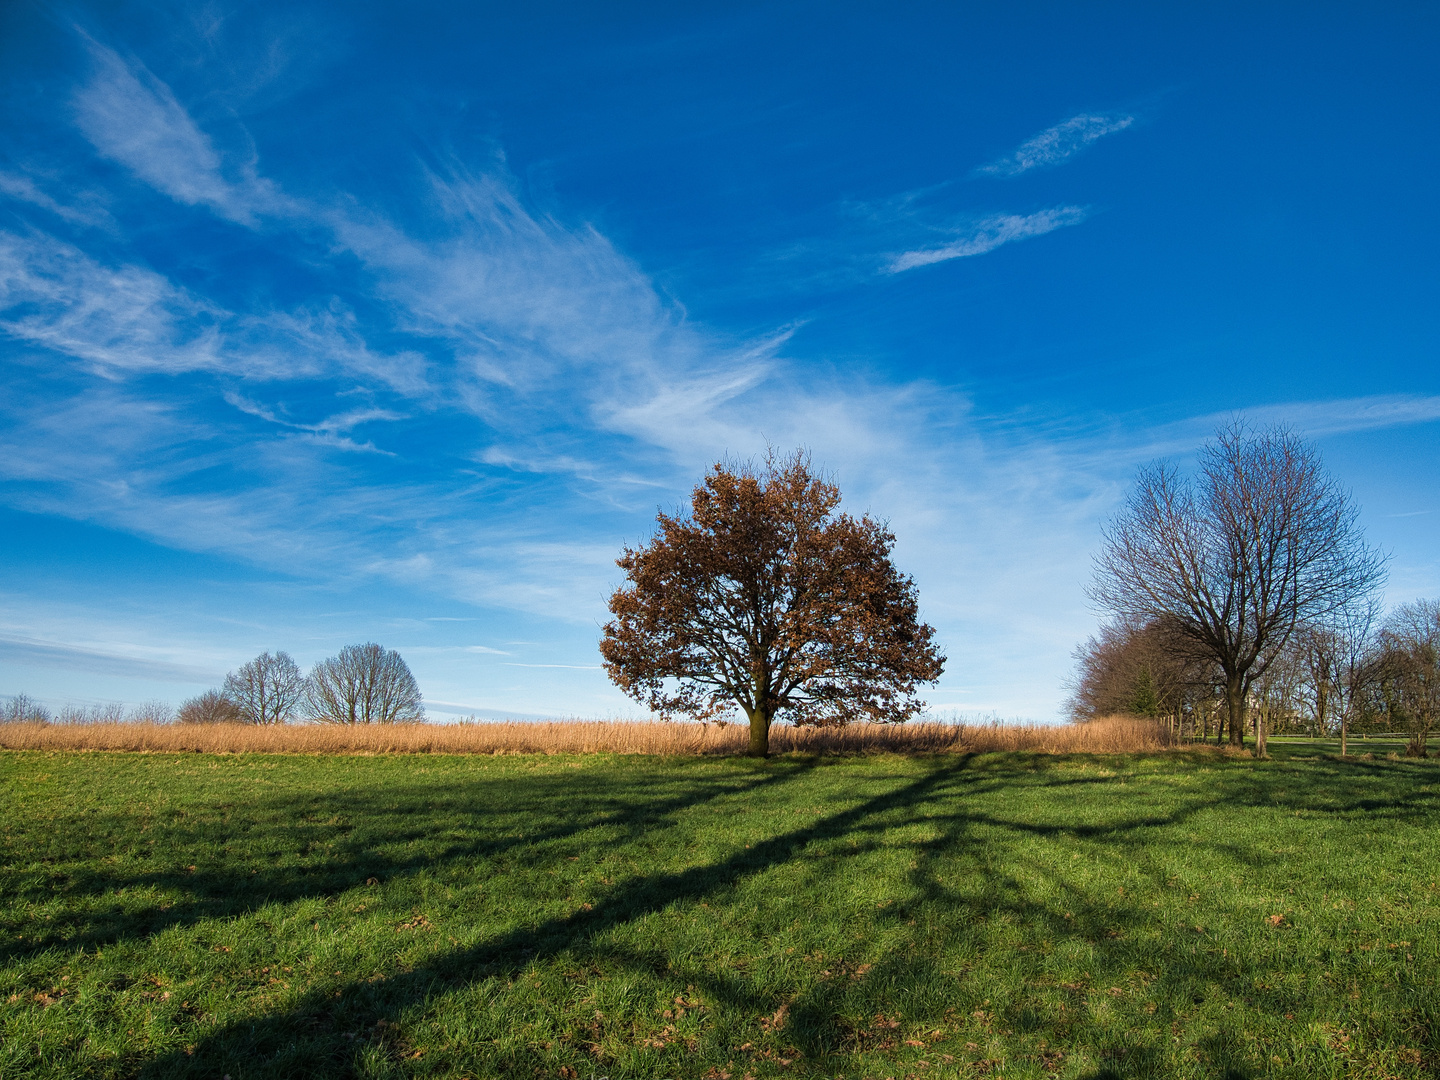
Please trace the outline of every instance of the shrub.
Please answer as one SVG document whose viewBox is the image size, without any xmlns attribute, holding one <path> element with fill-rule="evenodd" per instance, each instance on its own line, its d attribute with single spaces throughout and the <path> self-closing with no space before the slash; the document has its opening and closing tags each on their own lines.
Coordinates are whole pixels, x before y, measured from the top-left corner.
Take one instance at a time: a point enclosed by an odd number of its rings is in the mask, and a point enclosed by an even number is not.
<svg viewBox="0 0 1440 1080">
<path fill-rule="evenodd" d="M 235 702 L 218 689 L 211 689 L 182 703 L 177 716 L 178 723 L 186 724 L 243 723 L 243 716 L 240 709 Z"/>
<path fill-rule="evenodd" d="M 119 703 L 110 703 L 105 705 L 77 706 L 69 703 L 57 713 L 54 719 L 56 723 L 70 725 L 109 724 L 122 723 L 125 719 L 125 707 Z"/>
<path fill-rule="evenodd" d="M 0 722 L 21 723 L 48 723 L 50 719 L 50 711 L 44 706 L 23 693 L 12 696 L 0 711 Z"/>
<path fill-rule="evenodd" d="M 126 717 L 127 722 L 160 725 L 171 724 L 175 718 L 175 712 L 173 708 L 168 702 L 157 700 L 152 700 L 141 703 L 130 710 Z"/>
</svg>

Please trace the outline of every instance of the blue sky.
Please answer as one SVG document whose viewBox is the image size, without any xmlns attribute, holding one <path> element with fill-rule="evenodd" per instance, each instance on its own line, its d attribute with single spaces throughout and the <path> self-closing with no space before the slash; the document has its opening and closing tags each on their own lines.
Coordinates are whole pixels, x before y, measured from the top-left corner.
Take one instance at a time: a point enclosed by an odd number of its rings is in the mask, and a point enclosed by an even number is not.
<svg viewBox="0 0 1440 1080">
<path fill-rule="evenodd" d="M 1440 19 L 1434 6 L 1196 5 L 908 5 L 68 4 L 0 7 L 0 688 L 58 705 L 189 697 L 263 649 L 287 649 L 304 665 L 365 639 L 402 651 L 434 714 L 621 715 L 635 712 L 600 672 L 596 644 L 620 546 L 647 538 L 657 507 L 673 508 L 716 459 L 804 445 L 840 481 L 849 508 L 887 518 L 950 660 L 933 706 L 1047 720 L 1059 716 L 1072 647 L 1097 625 L 1083 594 L 1100 529 L 1141 462 L 1190 455 L 1224 417 L 1287 423 L 1311 439 L 1362 506 L 1368 536 L 1392 554 L 1389 603 L 1440 593 L 1437 139 Z"/>
</svg>

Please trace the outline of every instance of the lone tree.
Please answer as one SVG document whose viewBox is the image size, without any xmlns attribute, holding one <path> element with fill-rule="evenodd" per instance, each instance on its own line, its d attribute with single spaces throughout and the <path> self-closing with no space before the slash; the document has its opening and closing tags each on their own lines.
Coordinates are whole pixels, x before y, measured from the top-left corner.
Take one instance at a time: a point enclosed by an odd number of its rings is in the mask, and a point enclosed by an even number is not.
<svg viewBox="0 0 1440 1080">
<path fill-rule="evenodd" d="M 306 681 L 300 670 L 288 653 L 281 651 L 274 654 L 264 653 L 227 676 L 224 683 L 223 694 L 238 707 L 243 722 L 265 725 L 285 723 L 292 719 L 304 696 Z"/>
<path fill-rule="evenodd" d="M 915 685 L 939 678 L 945 659 L 933 642 L 934 630 L 919 621 L 915 586 L 890 561 L 894 535 L 872 519 L 835 513 L 842 496 L 837 486 L 812 472 L 808 455 L 798 451 L 785 459 L 770 455 L 762 467 L 716 465 L 694 492 L 689 516 L 658 515 L 658 533 L 648 545 L 626 550 L 617 562 L 629 581 L 610 597 L 611 620 L 599 645 L 608 674 L 626 693 L 667 718 L 679 714 L 706 721 L 738 707 L 749 719 L 749 755 L 766 757 L 771 723 L 782 717 L 798 725 L 844 724 L 857 719 L 891 722 L 905 721 L 923 706 L 914 698 Z"/>
<path fill-rule="evenodd" d="M 311 673 L 307 690 L 308 711 L 312 719 L 325 723 L 378 724 L 420 722 L 424 717 L 421 694 L 410 670 L 398 652 L 369 643 L 344 647 L 338 655 L 317 663 Z"/>
<path fill-rule="evenodd" d="M 1220 428 L 1215 440 L 1201 449 L 1199 475 L 1189 479 L 1163 461 L 1143 468 L 1123 510 L 1107 528 L 1090 596 L 1100 607 L 1120 617 L 1138 620 L 1166 619 L 1191 645 L 1221 668 L 1231 744 L 1243 746 L 1247 693 L 1299 629 L 1336 622 L 1368 599 L 1384 578 L 1384 558 L 1364 543 L 1353 502 L 1326 474 L 1315 450 L 1283 427 L 1254 432 L 1239 420 Z"/>
</svg>

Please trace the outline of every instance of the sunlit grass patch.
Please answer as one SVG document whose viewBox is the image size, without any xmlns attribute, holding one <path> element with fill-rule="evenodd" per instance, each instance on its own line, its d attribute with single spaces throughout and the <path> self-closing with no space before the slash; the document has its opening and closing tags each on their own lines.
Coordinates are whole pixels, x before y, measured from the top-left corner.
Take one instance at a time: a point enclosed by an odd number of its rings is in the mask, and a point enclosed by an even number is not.
<svg viewBox="0 0 1440 1080">
<path fill-rule="evenodd" d="M 698 756 L 241 756 L 24 753 L 0 754 L 5 829 L 0 865 L 0 1076 L 532 1076 L 539 1077 L 1016 1076 L 1430 1076 L 1437 1068 L 1438 769 L 1424 761 L 1341 762 L 1321 755 L 1263 763 L 1211 754 L 1104 757 L 1019 754 L 784 758 L 763 763 Z"/>
</svg>

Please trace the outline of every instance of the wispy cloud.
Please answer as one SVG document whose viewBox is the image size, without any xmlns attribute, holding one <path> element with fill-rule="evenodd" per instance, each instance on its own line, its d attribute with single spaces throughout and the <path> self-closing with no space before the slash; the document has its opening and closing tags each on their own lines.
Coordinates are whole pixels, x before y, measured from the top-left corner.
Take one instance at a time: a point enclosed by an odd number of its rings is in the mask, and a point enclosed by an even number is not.
<svg viewBox="0 0 1440 1080">
<path fill-rule="evenodd" d="M 1080 114 L 1041 132 L 1024 143 L 1013 153 L 976 169 L 977 174 L 1001 177 L 1013 177 L 1032 170 L 1059 165 L 1104 136 L 1124 130 L 1135 123 L 1135 116 L 1123 114 Z"/>
<path fill-rule="evenodd" d="M 502 666 L 510 667 L 525 668 L 579 670 L 601 670 L 600 665 L 541 664 L 506 662 Z"/>
<path fill-rule="evenodd" d="M 125 373 L 213 371 L 249 378 L 291 380 L 341 372 L 381 382 L 386 388 L 411 396 L 427 395 L 426 360 L 412 349 L 386 355 L 370 349 L 356 327 L 354 316 L 335 300 L 325 307 L 236 313 L 147 267 L 133 263 L 107 264 L 66 242 L 41 232 L 0 232 L 0 329 L 26 342 L 86 361 L 109 378 Z"/>
<path fill-rule="evenodd" d="M 1280 402 L 1221 412 L 1201 414 L 1157 424 L 1136 415 L 1131 426 L 1136 434 L 1128 440 L 1127 460 L 1136 463 L 1162 457 L 1187 455 L 1213 436 L 1217 430 L 1239 416 L 1256 425 L 1282 425 L 1309 439 L 1355 434 L 1440 421 L 1440 396 L 1389 394 L 1325 400 Z"/>
<path fill-rule="evenodd" d="M 91 362 L 104 369 L 140 371 L 180 371 L 224 367 L 219 348 L 219 321 L 228 313 L 174 285 L 165 277 L 141 266 L 106 266 L 69 244 L 41 234 L 0 233 L 0 313 L 0 328 L 20 339 Z"/>
<path fill-rule="evenodd" d="M 113 227 L 114 222 L 106 211 L 92 201 L 78 205 L 62 203 L 41 188 L 32 176 L 21 173 L 0 171 L 0 194 L 41 208 L 70 224 L 100 227 Z"/>
<path fill-rule="evenodd" d="M 985 254 L 1007 243 L 1042 235 L 1084 221 L 1088 215 L 1084 208 L 1076 206 L 1062 206 L 1043 210 L 1027 215 L 996 215 L 982 220 L 965 235 L 940 246 L 904 252 L 891 258 L 886 268 L 891 274 L 948 260 Z"/>
<path fill-rule="evenodd" d="M 261 214 L 287 212 L 294 205 L 268 180 L 258 175 L 253 160 L 232 165 L 229 169 L 209 137 L 202 131 L 166 84 L 153 76 L 141 62 L 123 59 L 117 52 L 86 37 L 93 68 L 91 79 L 74 93 L 73 102 L 78 127 L 101 154 L 131 169 L 136 176 L 184 204 L 205 206 L 229 220 L 250 224 Z"/>
<path fill-rule="evenodd" d="M 1246 410 L 1246 416 L 1260 423 L 1282 423 L 1293 427 L 1310 437 L 1365 431 L 1398 426 L 1440 421 L 1440 396 L 1393 394 L 1324 401 L 1296 402 L 1254 407 Z M 1217 427 L 1223 416 L 1204 418 Z"/>
<path fill-rule="evenodd" d="M 420 654 L 429 653 L 459 653 L 506 656 L 514 655 L 511 652 L 481 645 L 446 645 L 442 646 L 411 646 L 409 651 Z M 474 621 L 473 619 L 453 620 L 440 620 L 432 619 L 426 621 Z"/>
<path fill-rule="evenodd" d="M 0 633 L 0 656 L 33 664 L 63 669 L 134 678 L 147 678 L 189 683 L 216 682 L 223 673 L 217 669 L 167 661 L 133 648 L 84 646 L 60 641 L 50 641 Z"/>
<path fill-rule="evenodd" d="M 298 422 L 276 414 L 275 410 L 260 406 L 248 410 L 235 395 L 226 394 L 226 400 L 241 410 L 261 417 L 280 427 L 302 435 L 309 435 L 325 438 L 344 439 L 358 427 L 408 419 L 405 415 L 385 409 L 371 409 L 353 410 L 326 416 L 312 423 Z M 319 402 L 307 402 L 308 411 L 315 411 Z"/>
</svg>

